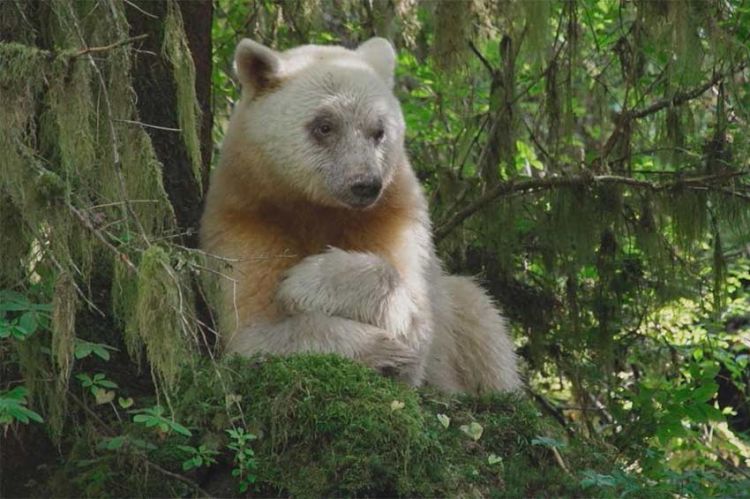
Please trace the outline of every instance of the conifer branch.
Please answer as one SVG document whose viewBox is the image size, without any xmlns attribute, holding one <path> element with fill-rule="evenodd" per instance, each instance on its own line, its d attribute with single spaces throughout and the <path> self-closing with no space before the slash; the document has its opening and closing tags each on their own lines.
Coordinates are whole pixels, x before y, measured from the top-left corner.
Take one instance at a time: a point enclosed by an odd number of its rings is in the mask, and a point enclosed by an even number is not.
<svg viewBox="0 0 750 499">
<path fill-rule="evenodd" d="M 716 73 L 712 78 L 700 85 L 692 89 L 682 92 L 678 92 L 672 97 L 662 99 L 642 108 L 626 112 L 629 119 L 639 119 L 655 113 L 668 107 L 675 107 L 683 104 L 698 97 L 722 80 L 739 72 L 745 69 L 744 65 L 723 73 Z"/>
<path fill-rule="evenodd" d="M 623 176 L 613 175 L 598 175 L 583 174 L 568 176 L 555 176 L 502 182 L 492 187 L 483 195 L 470 203 L 464 208 L 456 212 L 436 228 L 434 236 L 436 242 L 440 241 L 465 220 L 486 207 L 497 199 L 508 195 L 542 191 L 562 187 L 588 187 L 606 185 L 619 185 L 654 191 L 664 191 L 681 187 L 697 190 L 705 190 L 718 192 L 750 201 L 750 194 L 740 191 L 735 191 L 722 186 L 715 185 L 731 178 L 748 175 L 747 169 L 738 171 L 728 171 L 716 174 L 674 179 L 668 182 L 660 183 Z"/>
<path fill-rule="evenodd" d="M 606 160 L 606 159 L 619 141 L 624 130 L 628 129 L 630 124 L 636 120 L 656 113 L 666 108 L 680 106 L 700 96 L 712 87 L 720 82 L 724 79 L 744 70 L 747 66 L 743 64 L 726 72 L 720 73 L 715 73 L 712 78 L 700 85 L 691 89 L 677 93 L 673 96 L 656 101 L 646 106 L 629 110 L 625 109 L 615 118 L 615 127 L 605 143 L 601 159 Z"/>
</svg>

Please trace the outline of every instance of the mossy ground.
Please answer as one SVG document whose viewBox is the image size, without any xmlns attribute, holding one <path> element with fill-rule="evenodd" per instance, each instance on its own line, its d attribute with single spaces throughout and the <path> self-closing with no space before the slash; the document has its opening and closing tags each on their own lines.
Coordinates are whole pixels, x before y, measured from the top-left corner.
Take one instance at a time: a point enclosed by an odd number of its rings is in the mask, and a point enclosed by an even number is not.
<svg viewBox="0 0 750 499">
<path fill-rule="evenodd" d="M 233 454 L 227 450 L 227 429 L 241 426 L 258 437 L 251 442 L 255 455 L 255 482 L 246 494 L 252 496 L 339 497 L 373 496 L 386 497 L 523 497 L 601 496 L 603 491 L 580 488 L 580 470 L 612 470 L 613 462 L 605 450 L 589 444 L 584 447 L 569 443 L 560 451 L 570 472 L 564 470 L 548 447 L 538 445 L 537 437 L 561 438 L 558 430 L 523 396 L 506 394 L 480 397 L 446 396 L 428 388 L 416 390 L 347 360 L 332 355 L 302 355 L 285 358 L 227 359 L 217 364 L 206 361 L 184 371 L 170 399 L 176 421 L 191 429 L 192 437 L 164 434 L 127 422 L 119 428 L 131 444 L 115 450 L 107 448 L 108 438 L 97 443 L 83 433 L 62 471 L 54 474 L 55 491 L 87 496 L 120 495 L 158 496 L 195 494 L 194 488 L 150 469 L 144 460 L 176 473 L 183 473 L 210 494 L 221 497 L 237 496 L 237 480 L 231 476 Z M 178 445 L 204 446 L 221 450 L 217 464 L 184 473 Z M 473 423 L 481 425 L 481 436 L 471 432 L 465 428 Z M 139 400 L 136 405 L 147 406 L 149 401 Z"/>
<path fill-rule="evenodd" d="M 564 470 L 547 447 L 533 444 L 536 437 L 557 436 L 553 427 L 528 400 L 518 395 L 495 395 L 479 397 L 450 397 L 427 388 L 415 390 L 345 359 L 330 355 L 303 355 L 284 358 L 228 359 L 217 364 L 206 362 L 183 373 L 175 393 L 171 397 L 175 420 L 191 429 L 193 437 L 148 434 L 144 427 L 126 423 L 122 431 L 133 441 L 148 441 L 155 446 L 146 452 L 150 461 L 180 474 L 181 454 L 169 451 L 180 445 L 205 446 L 222 450 L 218 464 L 187 474 L 212 496 L 237 496 L 237 481 L 231 477 L 232 454 L 226 451 L 227 429 L 240 426 L 259 437 L 251 443 L 255 454 L 255 484 L 246 492 L 251 496 L 287 496 L 304 497 L 359 496 L 546 497 L 602 495 L 590 489 L 581 490 L 578 479 Z M 145 481 L 137 458 L 126 459 L 119 457 L 121 476 L 108 478 L 93 489 L 86 487 L 85 468 L 79 466 L 72 489 L 87 495 L 120 494 L 135 480 L 139 483 L 129 491 L 144 496 L 194 494 L 185 484 L 151 473 L 151 482 Z M 606 453 L 590 446 L 583 452 L 571 443 L 563 451 L 568 469 L 611 469 L 612 464 Z M 98 447 L 78 448 L 77 458 L 88 465 L 111 452 Z M 482 426 L 481 436 L 469 434 L 465 427 L 474 422 Z"/>
</svg>

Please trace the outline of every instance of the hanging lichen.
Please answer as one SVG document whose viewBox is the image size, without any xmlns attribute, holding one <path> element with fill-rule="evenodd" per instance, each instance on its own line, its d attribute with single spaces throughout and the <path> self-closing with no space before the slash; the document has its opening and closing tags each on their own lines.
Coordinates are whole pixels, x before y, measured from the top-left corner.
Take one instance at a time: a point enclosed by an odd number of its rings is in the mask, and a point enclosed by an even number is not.
<svg viewBox="0 0 750 499">
<path fill-rule="evenodd" d="M 663 200 L 662 208 L 665 212 L 670 214 L 674 238 L 674 243 L 683 249 L 690 250 L 699 240 L 708 226 L 708 213 L 706 209 L 706 194 L 701 192 L 679 187 L 672 191 L 671 195 Z"/>
<path fill-rule="evenodd" d="M 135 269 L 129 266 L 121 259 L 116 259 L 113 264 L 112 285 L 111 291 L 113 316 L 118 326 L 122 328 L 124 342 L 129 355 L 140 366 L 142 362 L 142 355 L 143 343 L 137 329 L 127 327 L 133 320 L 136 303 L 138 287 L 138 277 Z"/>
<path fill-rule="evenodd" d="M 164 37 L 162 51 L 173 67 L 177 101 L 177 114 L 182 137 L 192 166 L 194 178 L 200 187 L 202 180 L 201 166 L 202 162 L 200 144 L 198 136 L 201 110 L 198 105 L 195 89 L 195 67 L 185 35 L 182 18 L 179 8 L 170 0 L 168 4 L 167 15 L 164 27 Z"/>
<path fill-rule="evenodd" d="M 49 422 L 54 431 L 59 434 L 62 428 L 67 397 L 68 384 L 74 362 L 76 315 L 78 303 L 78 298 L 72 277 L 66 273 L 60 273 L 55 284 L 52 307 L 52 321 L 51 330 L 52 334 L 51 347 L 51 352 L 57 372 L 57 378 L 54 384 L 54 389 L 57 394 L 50 403 L 56 403 L 58 407 L 51 407 Z"/>
<path fill-rule="evenodd" d="M 76 316 L 76 311 L 78 302 L 74 283 L 71 276 L 66 273 L 62 273 L 58 276 L 54 291 L 52 309 L 52 337 L 51 350 L 58 372 L 58 383 L 66 389 L 73 362 Z"/>
<path fill-rule="evenodd" d="M 693 0 L 684 0 L 682 1 L 670 1 L 666 2 L 668 13 L 667 17 L 671 31 L 671 47 L 673 55 L 674 69 L 672 74 L 675 84 L 679 86 L 691 85 L 697 82 L 701 74 L 702 51 L 696 24 L 693 20 Z"/>
<path fill-rule="evenodd" d="M 530 59 L 537 63 L 543 62 L 546 58 L 546 51 L 551 29 L 549 23 L 552 6 L 550 0 L 535 0 L 529 1 L 519 2 L 524 15 L 525 27 L 527 34 L 527 39 L 523 46 Z"/>
<path fill-rule="evenodd" d="M 23 219 L 21 214 L 12 201 L 8 194 L 0 190 L 0 245 L 3 255 L 0 259 L 0 289 L 12 287 L 23 278 L 24 272 L 23 261 L 29 251 L 28 237 L 24 230 Z"/>
<path fill-rule="evenodd" d="M 130 336 L 138 335 L 143 344 L 152 367 L 166 386 L 172 386 L 177 379 L 178 372 L 190 357 L 187 345 L 195 339 L 194 318 L 191 308 L 192 296 L 171 264 L 168 253 L 160 246 L 153 246 L 143 253 L 138 270 L 137 290 L 135 304 L 127 329 Z"/>
<path fill-rule="evenodd" d="M 9 32 L 16 41 L 0 43 L 0 121 L 5 129 L 0 136 L 0 157 L 4 158 L 0 180 L 0 240 L 3 256 L 0 262 L 0 283 L 5 287 L 26 290 L 32 285 L 54 285 L 50 334 L 38 333 L 17 345 L 18 370 L 54 436 L 60 436 L 66 420 L 68 383 L 74 364 L 76 314 L 85 302 L 93 310 L 101 284 L 93 270 L 113 266 L 112 313 L 124 330 L 124 346 L 137 361 L 144 351 L 160 386 L 170 386 L 179 367 L 190 360 L 188 344 L 195 343 L 195 317 L 190 265 L 177 270 L 170 265 L 168 253 L 153 245 L 154 240 L 178 233 L 175 215 L 163 187 L 162 170 L 149 136 L 140 125 L 131 78 L 130 33 L 122 2 L 56 2 L 40 5 L 44 20 L 40 37 L 25 19 L 24 2 L 4 2 L 0 7 L 0 25 L 7 26 L 13 18 L 17 23 Z M 199 181 L 200 159 L 192 61 L 177 8 L 170 4 L 170 13 L 166 23 L 164 55 L 172 64 L 178 89 L 179 118 L 185 145 Z"/>
</svg>

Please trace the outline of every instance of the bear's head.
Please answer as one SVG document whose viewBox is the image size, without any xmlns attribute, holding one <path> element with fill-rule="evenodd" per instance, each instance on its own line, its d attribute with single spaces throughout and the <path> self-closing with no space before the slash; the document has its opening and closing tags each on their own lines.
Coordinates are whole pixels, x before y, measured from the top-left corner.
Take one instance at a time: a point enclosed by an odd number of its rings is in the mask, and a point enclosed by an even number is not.
<svg viewBox="0 0 750 499">
<path fill-rule="evenodd" d="M 404 144 L 404 121 L 399 104 L 392 92 L 396 54 L 390 43 L 383 38 L 373 38 L 353 50 L 332 46 L 305 45 L 283 52 L 278 52 L 248 39 L 240 41 L 235 54 L 235 68 L 242 87 L 242 97 L 235 110 L 232 120 L 242 143 L 249 144 L 264 157 L 264 162 L 272 171 L 267 173 L 315 203 L 352 209 L 364 209 L 376 203 L 405 161 Z"/>
</svg>

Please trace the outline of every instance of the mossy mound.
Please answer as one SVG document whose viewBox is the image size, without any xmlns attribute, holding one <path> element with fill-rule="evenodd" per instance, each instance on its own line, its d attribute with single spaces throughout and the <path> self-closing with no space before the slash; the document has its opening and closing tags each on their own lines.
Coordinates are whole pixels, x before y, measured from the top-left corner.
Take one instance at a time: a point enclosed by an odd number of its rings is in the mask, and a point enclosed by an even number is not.
<svg viewBox="0 0 750 499">
<path fill-rule="evenodd" d="M 203 443 L 221 442 L 225 428 L 244 419 L 247 429 L 259 436 L 253 445 L 257 460 L 256 493 L 260 495 L 325 496 L 506 496 L 532 495 L 551 496 L 582 494 L 577 481 L 560 467 L 548 448 L 531 443 L 538 437 L 551 434 L 547 423 L 529 401 L 518 395 L 495 395 L 478 398 L 445 396 L 429 389 L 415 390 L 345 359 L 329 355 L 302 355 L 285 358 L 249 359 L 234 358 L 205 370 L 196 370 L 183 377 L 177 420 L 203 430 Z M 596 467 L 597 453 L 587 452 L 585 467 Z M 581 462 L 584 454 L 570 450 L 571 457 Z M 232 490 L 215 490 L 222 495 Z M 606 464 L 603 454 L 598 460 Z"/>
<path fill-rule="evenodd" d="M 266 493 L 299 496 L 347 495 L 419 495 L 432 493 L 431 483 L 438 479 L 431 464 L 440 458 L 440 449 L 426 428 L 418 394 L 404 386 L 381 377 L 358 365 L 335 356 L 298 356 L 285 359 L 275 358 L 262 361 L 234 358 L 226 364 L 221 377 L 227 381 L 226 392 L 200 374 L 184 378 L 185 394 L 180 403 L 184 405 L 184 419 L 192 426 L 213 426 L 216 438 L 230 423 L 225 417 L 239 416 L 237 406 L 220 415 L 212 414 L 211 408 L 224 407 L 227 399 L 240 402 L 248 429 L 259 437 L 253 446 L 257 457 L 258 487 Z M 196 412 L 196 405 L 210 410 Z"/>
<path fill-rule="evenodd" d="M 163 416 L 191 431 L 174 431 L 127 420 L 106 423 L 118 433 L 98 438 L 93 427 L 73 441 L 65 463 L 52 473 L 47 489 L 59 495 L 148 497 L 205 494 L 212 496 L 305 497 L 524 497 L 605 496 L 617 492 L 612 488 L 601 490 L 581 480 L 588 475 L 613 472 L 613 460 L 601 446 L 564 443 L 557 427 L 541 416 L 534 405 L 522 396 L 509 394 L 478 397 L 451 397 L 427 388 L 416 390 L 348 360 L 332 355 L 301 355 L 284 358 L 232 358 L 216 363 L 205 360 L 192 362 L 181 373 L 167 401 L 174 413 Z M 237 452 L 227 431 L 240 428 L 258 437 L 249 442 L 253 454 L 243 476 L 253 475 L 246 493 L 238 493 L 238 480 L 233 474 Z M 215 459 L 195 469 L 182 468 L 188 458 L 185 449 L 210 449 Z M 142 397 L 134 402 L 139 414 L 157 401 Z"/>
</svg>

